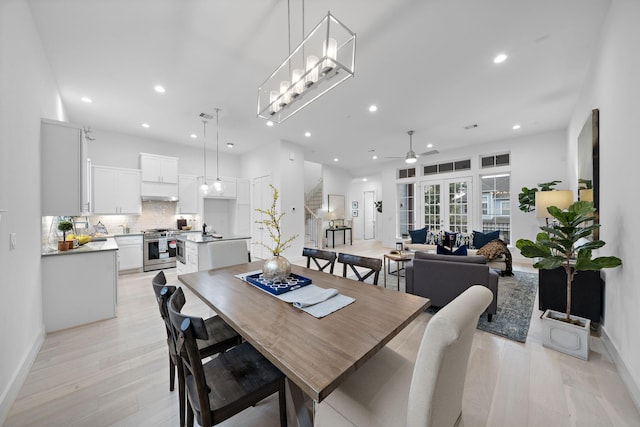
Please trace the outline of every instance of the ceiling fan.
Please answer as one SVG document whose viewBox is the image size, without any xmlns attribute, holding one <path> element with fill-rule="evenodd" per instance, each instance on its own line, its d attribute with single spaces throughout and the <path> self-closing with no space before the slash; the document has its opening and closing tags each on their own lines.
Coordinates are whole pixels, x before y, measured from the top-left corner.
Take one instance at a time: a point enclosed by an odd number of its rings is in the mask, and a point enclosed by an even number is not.
<svg viewBox="0 0 640 427">
<path fill-rule="evenodd" d="M 418 154 L 413 151 L 412 142 L 412 135 L 416 131 L 410 130 L 406 132 L 409 136 L 410 141 L 410 145 L 409 150 L 404 157 L 398 156 L 390 156 L 384 157 L 389 159 L 394 158 L 404 158 L 406 163 L 411 164 L 416 162 L 418 157 L 435 154 L 438 153 L 438 150 L 432 150 Z"/>
</svg>

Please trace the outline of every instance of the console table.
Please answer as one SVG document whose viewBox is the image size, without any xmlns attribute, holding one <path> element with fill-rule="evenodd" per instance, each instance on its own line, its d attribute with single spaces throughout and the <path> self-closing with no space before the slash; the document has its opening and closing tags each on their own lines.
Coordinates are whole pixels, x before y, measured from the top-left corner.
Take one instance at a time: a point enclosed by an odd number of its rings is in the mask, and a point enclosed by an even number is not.
<svg viewBox="0 0 640 427">
<path fill-rule="evenodd" d="M 338 231 L 342 231 L 344 244 L 346 244 L 346 233 L 347 229 L 349 231 L 350 245 L 352 245 L 352 228 L 350 227 L 342 226 L 338 226 L 340 227 L 328 228 L 325 231 L 325 237 L 328 239 L 329 232 L 333 233 L 332 234 L 332 248 L 335 248 L 335 232 Z"/>
</svg>

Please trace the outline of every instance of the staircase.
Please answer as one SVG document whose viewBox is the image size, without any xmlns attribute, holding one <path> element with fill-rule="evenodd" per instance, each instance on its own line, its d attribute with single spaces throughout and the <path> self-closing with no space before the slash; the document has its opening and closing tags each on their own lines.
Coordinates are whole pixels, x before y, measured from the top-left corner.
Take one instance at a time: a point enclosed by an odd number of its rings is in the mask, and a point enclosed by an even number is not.
<svg viewBox="0 0 640 427">
<path fill-rule="evenodd" d="M 322 208 L 323 198 L 323 182 L 321 178 L 314 188 L 307 193 L 305 193 L 305 246 L 313 248 L 322 248 L 322 224 L 323 218 L 318 216 L 318 212 Z"/>
</svg>

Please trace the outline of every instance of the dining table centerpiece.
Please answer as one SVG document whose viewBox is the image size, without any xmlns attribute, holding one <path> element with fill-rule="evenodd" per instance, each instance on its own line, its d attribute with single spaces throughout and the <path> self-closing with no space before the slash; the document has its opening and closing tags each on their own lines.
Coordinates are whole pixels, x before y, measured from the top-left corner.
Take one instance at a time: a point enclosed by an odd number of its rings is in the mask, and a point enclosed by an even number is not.
<svg viewBox="0 0 640 427">
<path fill-rule="evenodd" d="M 267 229 L 270 237 L 274 244 L 273 247 L 262 242 L 258 243 L 266 248 L 271 252 L 272 256 L 264 261 L 262 269 L 262 274 L 263 278 L 273 281 L 282 281 L 288 278 L 291 273 L 291 264 L 282 254 L 291 244 L 297 235 L 292 236 L 285 240 L 282 237 L 281 221 L 285 213 L 277 211 L 277 202 L 279 197 L 279 193 L 275 186 L 269 184 L 272 191 L 272 203 L 269 209 L 254 209 L 263 216 L 261 220 L 255 222 L 261 224 Z"/>
</svg>

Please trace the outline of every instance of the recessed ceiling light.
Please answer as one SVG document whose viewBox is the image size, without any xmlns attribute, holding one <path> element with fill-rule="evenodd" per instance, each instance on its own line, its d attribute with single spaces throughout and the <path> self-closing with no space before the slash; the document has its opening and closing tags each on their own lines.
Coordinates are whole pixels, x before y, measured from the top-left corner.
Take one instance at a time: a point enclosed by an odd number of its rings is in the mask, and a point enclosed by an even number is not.
<svg viewBox="0 0 640 427">
<path fill-rule="evenodd" d="M 232 148 L 234 147 L 234 143 L 230 142 L 227 142 L 226 145 L 228 148 Z"/>
<path fill-rule="evenodd" d="M 306 133 L 305 131 L 305 137 L 310 137 L 311 135 L 311 133 L 307 131 Z"/>
<path fill-rule="evenodd" d="M 149 128 L 151 126 L 147 123 L 142 123 L 142 124 L 141 126 L 145 128 Z"/>
<path fill-rule="evenodd" d="M 366 178 L 362 178 L 363 183 L 364 182 L 367 182 L 367 178 L 365 177 Z"/>
<path fill-rule="evenodd" d="M 375 105 L 371 105 L 370 107 L 369 105 L 369 110 L 370 112 L 374 112 L 377 111 L 378 107 Z"/>
<path fill-rule="evenodd" d="M 155 91 L 159 93 L 165 93 L 166 91 L 164 87 L 160 85 L 156 85 L 154 88 Z"/>
<path fill-rule="evenodd" d="M 189 136 L 193 139 L 196 139 L 197 137 L 197 135 L 196 134 L 192 134 Z"/>
<path fill-rule="evenodd" d="M 496 56 L 493 61 L 495 64 L 499 64 L 504 62 L 508 57 L 506 54 L 501 53 Z"/>
<path fill-rule="evenodd" d="M 266 125 L 270 127 L 274 126 L 274 122 L 273 122 L 269 120 L 269 121 L 266 122 Z"/>
<path fill-rule="evenodd" d="M 378 156 L 377 155 L 373 155 L 372 158 L 374 160 L 378 159 Z"/>
<path fill-rule="evenodd" d="M 433 146 L 433 144 L 429 143 L 431 144 L 427 144 L 427 148 L 432 148 Z"/>
<path fill-rule="evenodd" d="M 521 128 L 522 127 L 518 124 L 516 124 L 512 126 L 513 131 L 514 130 L 517 130 Z"/>
<path fill-rule="evenodd" d="M 338 158 L 334 158 L 333 160 L 334 162 L 338 162 L 340 160 Z"/>
<path fill-rule="evenodd" d="M 91 103 L 93 102 L 91 98 L 85 96 L 81 98 L 81 102 L 82 101 L 86 103 Z"/>
</svg>

